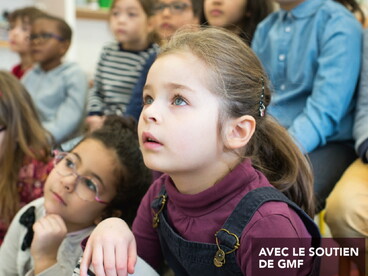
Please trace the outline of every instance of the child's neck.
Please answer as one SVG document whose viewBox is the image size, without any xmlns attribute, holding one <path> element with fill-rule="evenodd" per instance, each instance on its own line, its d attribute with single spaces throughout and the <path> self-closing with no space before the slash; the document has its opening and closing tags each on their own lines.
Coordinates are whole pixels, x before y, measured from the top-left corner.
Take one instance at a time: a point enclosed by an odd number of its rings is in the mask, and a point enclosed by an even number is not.
<svg viewBox="0 0 368 276">
<path fill-rule="evenodd" d="M 49 61 L 44 63 L 40 63 L 40 68 L 41 66 L 42 70 L 46 72 L 51 70 L 57 67 L 62 63 L 61 59 L 55 59 L 57 60 Z"/>
<path fill-rule="evenodd" d="M 293 9 L 297 6 L 301 4 L 303 2 L 307 0 L 295 0 L 297 1 L 293 1 L 289 3 L 279 3 L 281 9 L 288 11 L 292 10 Z"/>
<path fill-rule="evenodd" d="M 210 166 L 206 168 L 200 168 L 196 171 L 185 172 L 181 173 L 180 172 L 168 173 L 172 179 L 175 184 L 175 186 L 181 194 L 197 194 L 204 191 L 213 186 L 220 181 L 227 175 L 239 164 L 239 160 L 232 162 L 222 162 L 214 163 Z"/>
<path fill-rule="evenodd" d="M 120 43 L 122 47 L 124 50 L 133 51 L 140 51 L 144 50 L 148 48 L 150 43 L 149 43 L 148 39 L 143 39 L 145 40 L 140 40 L 123 43 Z"/>
</svg>

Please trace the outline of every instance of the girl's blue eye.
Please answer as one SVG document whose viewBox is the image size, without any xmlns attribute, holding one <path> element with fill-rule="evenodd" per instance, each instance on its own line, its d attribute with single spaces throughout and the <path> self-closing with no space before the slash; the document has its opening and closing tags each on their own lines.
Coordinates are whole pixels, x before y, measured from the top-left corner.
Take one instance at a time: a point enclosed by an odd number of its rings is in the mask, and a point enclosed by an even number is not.
<svg viewBox="0 0 368 276">
<path fill-rule="evenodd" d="M 154 100 L 153 99 L 153 98 L 149 96 L 145 96 L 143 100 L 143 104 L 146 105 L 152 104 Z"/>
<path fill-rule="evenodd" d="M 128 16 L 131 17 L 136 17 L 138 15 L 135 13 L 128 13 Z"/>
<path fill-rule="evenodd" d="M 187 105 L 187 102 L 183 99 L 184 98 L 178 95 L 177 95 L 174 97 L 173 104 L 176 105 L 180 106 Z"/>
</svg>

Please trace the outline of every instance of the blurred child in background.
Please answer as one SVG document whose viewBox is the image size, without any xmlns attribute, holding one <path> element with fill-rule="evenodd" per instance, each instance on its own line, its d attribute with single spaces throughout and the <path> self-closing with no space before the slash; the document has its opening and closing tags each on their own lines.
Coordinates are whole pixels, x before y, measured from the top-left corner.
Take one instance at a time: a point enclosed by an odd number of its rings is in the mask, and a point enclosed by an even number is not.
<svg viewBox="0 0 368 276">
<path fill-rule="evenodd" d="M 116 40 L 103 48 L 97 67 L 94 81 L 94 85 L 89 94 L 87 109 L 88 115 L 86 119 L 87 129 L 92 130 L 101 126 L 104 120 L 104 116 L 109 114 L 124 115 L 127 106 L 131 99 L 133 89 L 140 76 L 147 59 L 154 53 L 158 51 L 158 45 L 154 43 L 155 39 L 153 32 L 153 25 L 151 20 L 153 1 L 149 0 L 114 0 L 111 6 L 109 23 Z"/>
<path fill-rule="evenodd" d="M 71 275 L 82 253 L 80 242 L 86 238 L 98 222 L 108 217 L 114 216 L 124 218 L 128 223 L 132 223 L 138 206 L 151 181 L 150 171 L 145 167 L 138 144 L 136 125 L 133 120 L 129 120 L 116 116 L 106 118 L 104 125 L 98 130 L 88 135 L 69 153 L 60 152 L 56 154 L 54 168 L 50 173 L 45 183 L 44 196 L 32 202 L 19 211 L 12 223 L 0 249 L 0 275 L 43 275 L 62 276 Z"/>
<path fill-rule="evenodd" d="M 290 1 L 276 0 L 281 9 L 270 15 L 258 25 L 253 41 L 252 47 L 260 59 L 272 82 L 275 92 L 270 107 L 270 113 L 287 129 L 303 152 L 309 156 L 313 169 L 315 194 L 318 202 L 316 211 L 318 212 L 324 208 L 325 200 L 345 169 L 356 159 L 352 141 L 352 130 L 354 117 L 355 95 L 360 70 L 362 46 L 362 27 L 353 14 L 340 4 L 330 0 L 294 0 Z"/>
<path fill-rule="evenodd" d="M 159 37 L 161 44 L 168 40 L 178 29 L 186 25 L 198 25 L 200 22 L 200 17 L 202 12 L 203 2 L 202 0 L 182 0 L 178 1 L 174 0 L 157 0 L 153 8 L 154 16 L 154 28 Z"/>
<path fill-rule="evenodd" d="M 50 148 L 51 150 L 50 137 L 46 131 L 42 126 L 31 98 L 28 93 L 15 76 L 5 71 L 0 71 L 0 181 L 0 246 L 2 242 L 8 227 L 16 212 L 27 203 L 43 195 L 43 185 L 46 178 L 52 167 Z"/>
<path fill-rule="evenodd" d="M 30 46 L 30 35 L 31 27 L 35 19 L 40 16 L 44 14 L 44 12 L 34 7 L 26 7 L 15 10 L 11 13 L 8 18 L 9 24 L 9 33 L 8 33 L 10 49 L 18 54 L 21 62 L 12 68 L 12 73 L 19 79 L 23 76 L 26 71 L 32 67 L 33 63 Z"/>
<path fill-rule="evenodd" d="M 237 34 L 245 40 L 250 45 L 255 31 L 258 24 L 260 22 L 269 14 L 274 10 L 274 5 L 272 1 L 268 0 L 204 0 L 204 21 L 213 26 L 225 28 Z"/>
<path fill-rule="evenodd" d="M 37 108 L 42 124 L 52 135 L 56 143 L 58 144 L 70 138 L 73 134 L 77 132 L 83 120 L 86 100 L 87 86 L 87 81 L 86 76 L 80 67 L 75 62 L 63 62 L 62 59 L 70 46 L 72 35 L 72 31 L 66 22 L 62 19 L 54 16 L 44 15 L 36 20 L 33 25 L 30 38 L 31 42 L 32 57 L 38 64 L 23 77 L 22 81 L 29 92 Z"/>
<path fill-rule="evenodd" d="M 158 36 L 161 45 L 166 43 L 175 32 L 182 27 L 188 25 L 199 26 L 200 18 L 202 12 L 203 2 L 202 0 L 183 0 L 179 1 L 173 0 L 158 0 L 153 7 L 154 19 L 154 30 Z M 142 70 L 141 75 L 134 88 L 131 100 L 127 108 L 125 115 L 129 115 L 134 117 L 138 121 L 143 106 L 142 99 L 143 88 L 145 84 L 148 71 L 155 60 L 157 53 L 155 52 L 150 55 Z"/>
</svg>

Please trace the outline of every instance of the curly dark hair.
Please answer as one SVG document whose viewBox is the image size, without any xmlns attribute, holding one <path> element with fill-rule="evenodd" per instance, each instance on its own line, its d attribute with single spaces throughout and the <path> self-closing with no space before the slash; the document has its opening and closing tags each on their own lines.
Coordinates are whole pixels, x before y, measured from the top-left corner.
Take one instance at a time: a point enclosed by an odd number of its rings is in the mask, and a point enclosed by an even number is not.
<svg viewBox="0 0 368 276">
<path fill-rule="evenodd" d="M 152 175 L 150 170 L 145 166 L 139 146 L 137 131 L 137 125 L 134 119 L 129 117 L 122 117 L 114 115 L 109 115 L 104 122 L 103 126 L 91 133 L 86 135 L 82 141 L 88 139 L 94 139 L 103 143 L 107 148 L 115 151 L 117 155 L 120 164 L 117 164 L 115 173 L 116 177 L 116 184 L 117 192 L 115 198 L 110 202 L 103 215 L 103 219 L 113 216 L 115 210 L 121 211 L 121 218 L 125 220 L 128 225 L 131 225 L 134 219 L 141 200 L 143 196 L 146 192 L 152 181 Z"/>
</svg>

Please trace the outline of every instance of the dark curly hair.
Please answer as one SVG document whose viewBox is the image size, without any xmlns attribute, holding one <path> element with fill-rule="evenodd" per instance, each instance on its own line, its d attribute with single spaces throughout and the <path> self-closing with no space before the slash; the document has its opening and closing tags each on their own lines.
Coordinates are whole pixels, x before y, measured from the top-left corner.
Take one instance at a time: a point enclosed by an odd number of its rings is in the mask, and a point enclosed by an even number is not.
<svg viewBox="0 0 368 276">
<path fill-rule="evenodd" d="M 116 179 L 116 185 L 117 193 L 104 212 L 102 219 L 114 216 L 114 211 L 118 210 L 121 211 L 121 218 L 125 220 L 127 224 L 131 225 L 136 215 L 137 210 L 141 200 L 152 181 L 151 171 L 145 166 L 139 146 L 137 131 L 137 124 L 133 118 L 123 117 L 113 115 L 109 115 L 104 122 L 103 126 L 91 133 L 86 135 L 82 141 L 88 139 L 93 139 L 102 142 L 107 148 L 115 151 L 117 155 L 120 164 L 117 164 L 115 173 Z"/>
</svg>

